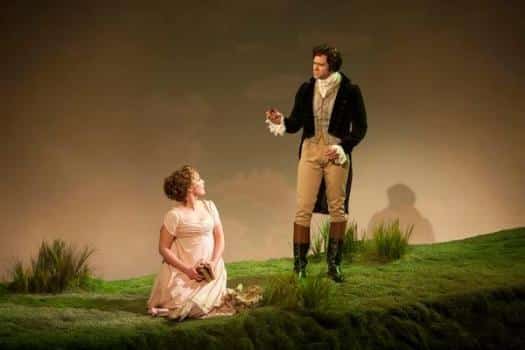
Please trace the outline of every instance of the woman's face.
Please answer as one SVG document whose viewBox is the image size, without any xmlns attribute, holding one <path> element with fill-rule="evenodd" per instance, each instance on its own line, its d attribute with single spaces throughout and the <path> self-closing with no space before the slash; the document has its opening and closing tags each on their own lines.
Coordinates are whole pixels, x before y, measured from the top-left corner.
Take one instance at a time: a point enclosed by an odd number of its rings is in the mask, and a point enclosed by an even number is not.
<svg viewBox="0 0 525 350">
<path fill-rule="evenodd" d="M 204 185 L 205 183 L 198 172 L 194 172 L 193 179 L 191 189 L 192 193 L 196 196 L 203 196 L 206 194 Z"/>
</svg>

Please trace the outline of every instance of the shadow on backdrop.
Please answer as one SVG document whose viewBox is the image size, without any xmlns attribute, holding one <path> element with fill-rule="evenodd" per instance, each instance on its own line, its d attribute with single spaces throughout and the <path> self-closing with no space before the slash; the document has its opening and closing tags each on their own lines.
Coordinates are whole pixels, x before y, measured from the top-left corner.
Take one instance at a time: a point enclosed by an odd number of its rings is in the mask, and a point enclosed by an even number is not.
<svg viewBox="0 0 525 350">
<path fill-rule="evenodd" d="M 404 230 L 412 224 L 414 227 L 409 242 L 411 244 L 431 243 L 435 241 L 435 235 L 430 221 L 422 216 L 415 206 L 416 197 L 414 191 L 404 184 L 395 184 L 387 189 L 388 203 L 387 207 L 375 213 L 370 220 L 367 230 L 367 234 L 371 237 L 375 227 L 383 222 L 387 223 L 399 219 L 400 228 Z"/>
</svg>

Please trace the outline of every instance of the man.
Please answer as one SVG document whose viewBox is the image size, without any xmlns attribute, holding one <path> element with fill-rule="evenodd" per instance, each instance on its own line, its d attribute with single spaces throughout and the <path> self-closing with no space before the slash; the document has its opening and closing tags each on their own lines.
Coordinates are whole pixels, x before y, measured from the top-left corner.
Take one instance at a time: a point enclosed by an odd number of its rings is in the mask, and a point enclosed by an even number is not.
<svg viewBox="0 0 525 350">
<path fill-rule="evenodd" d="M 303 132 L 300 144 L 297 178 L 297 209 L 295 217 L 293 235 L 294 270 L 300 280 L 306 276 L 307 255 L 310 245 L 310 225 L 313 212 L 330 214 L 330 231 L 326 255 L 328 268 L 328 276 L 338 283 L 344 280 L 341 269 L 343 242 L 346 226 L 352 175 L 351 151 L 365 136 L 367 129 L 366 113 L 360 88 L 341 72 L 342 58 L 340 52 L 335 48 L 324 44 L 312 48 L 313 64 L 313 77 L 300 86 L 296 94 L 293 108 L 289 117 L 285 119 L 280 111 L 272 108 L 266 111 L 266 121 L 271 132 L 275 135 L 298 132 L 302 128 Z"/>
</svg>

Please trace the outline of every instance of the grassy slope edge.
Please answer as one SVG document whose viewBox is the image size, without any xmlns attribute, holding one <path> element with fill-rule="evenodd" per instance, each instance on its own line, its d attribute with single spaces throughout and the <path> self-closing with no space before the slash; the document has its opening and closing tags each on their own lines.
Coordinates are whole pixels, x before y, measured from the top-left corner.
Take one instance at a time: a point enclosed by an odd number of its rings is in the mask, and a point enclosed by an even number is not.
<svg viewBox="0 0 525 350">
<path fill-rule="evenodd" d="M 380 264 L 357 258 L 354 262 L 345 264 L 346 282 L 340 286 L 326 309 L 314 311 L 294 311 L 265 307 L 227 318 L 188 321 L 178 324 L 145 315 L 145 304 L 154 275 L 120 281 L 93 280 L 91 292 L 71 292 L 59 295 L 16 295 L 7 293 L 4 286 L 0 292 L 0 348 L 45 348 L 57 346 L 76 348 L 159 348 L 176 345 L 181 348 L 198 346 L 224 348 L 295 348 L 305 343 L 331 348 L 357 346 L 364 348 L 450 348 L 450 344 L 463 348 L 488 348 L 504 344 L 506 348 L 525 346 L 525 341 L 518 332 L 525 327 L 525 228 L 516 228 L 456 241 L 429 245 L 412 246 L 402 259 L 388 264 Z M 261 262 L 239 262 L 227 264 L 229 285 L 259 283 L 263 285 L 271 274 L 289 272 L 291 259 L 273 259 Z M 309 269 L 310 274 L 321 273 L 325 270 L 324 261 L 311 259 Z"/>
</svg>

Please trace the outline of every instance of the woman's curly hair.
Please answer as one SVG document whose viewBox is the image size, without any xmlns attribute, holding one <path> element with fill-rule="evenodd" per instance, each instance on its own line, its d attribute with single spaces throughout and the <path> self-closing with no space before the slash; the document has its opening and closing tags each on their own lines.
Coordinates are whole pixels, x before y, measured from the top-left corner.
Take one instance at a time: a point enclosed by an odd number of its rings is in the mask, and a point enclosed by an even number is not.
<svg viewBox="0 0 525 350">
<path fill-rule="evenodd" d="M 174 172 L 169 176 L 164 179 L 164 191 L 166 195 L 169 199 L 175 200 L 180 202 L 184 202 L 186 198 L 189 188 L 191 187 L 196 170 L 189 165 L 185 165 Z"/>
<path fill-rule="evenodd" d="M 342 57 L 340 52 L 337 48 L 330 46 L 327 44 L 321 44 L 313 47 L 312 52 L 312 58 L 316 56 L 325 55 L 327 58 L 327 62 L 329 66 L 331 72 L 335 72 L 340 70 L 342 63 Z"/>
</svg>

